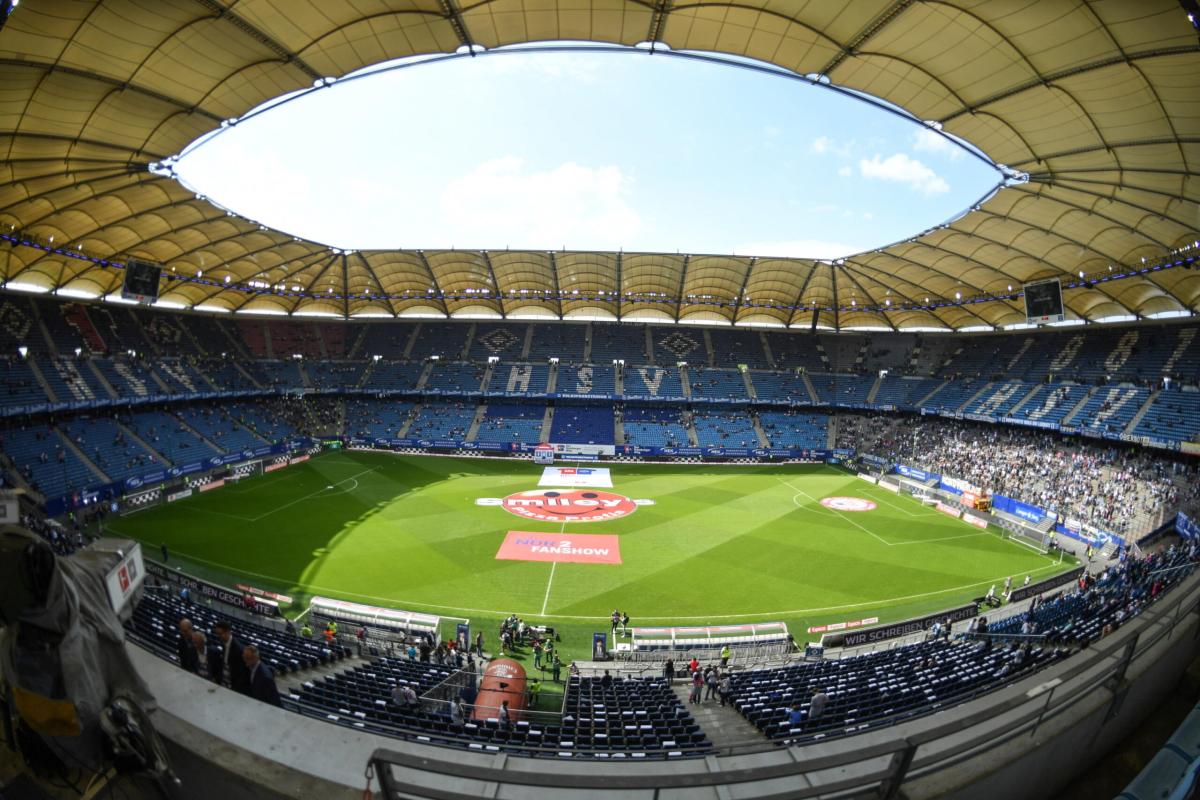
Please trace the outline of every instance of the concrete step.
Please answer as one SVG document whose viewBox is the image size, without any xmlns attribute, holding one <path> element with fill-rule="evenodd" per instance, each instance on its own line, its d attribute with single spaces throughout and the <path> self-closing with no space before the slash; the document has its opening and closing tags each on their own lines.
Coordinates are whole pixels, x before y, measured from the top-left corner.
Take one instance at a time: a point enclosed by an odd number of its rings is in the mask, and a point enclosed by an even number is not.
<svg viewBox="0 0 1200 800">
<path fill-rule="evenodd" d="M 672 688 L 679 700 L 692 715 L 698 725 L 715 747 L 719 750 L 749 746 L 761 746 L 767 741 L 762 733 L 740 715 L 732 704 L 721 706 L 719 699 L 715 696 L 698 704 L 689 704 L 688 699 L 691 687 L 686 681 L 676 680 Z"/>
</svg>

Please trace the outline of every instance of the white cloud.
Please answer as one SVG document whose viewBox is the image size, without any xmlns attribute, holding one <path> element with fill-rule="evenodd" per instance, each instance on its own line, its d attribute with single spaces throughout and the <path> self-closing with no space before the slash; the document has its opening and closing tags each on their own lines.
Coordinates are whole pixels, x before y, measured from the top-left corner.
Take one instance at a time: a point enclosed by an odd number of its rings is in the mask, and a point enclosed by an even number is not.
<svg viewBox="0 0 1200 800">
<path fill-rule="evenodd" d="M 826 260 L 839 258 L 862 252 L 868 248 L 857 245 L 831 241 L 808 239 L 790 240 L 756 242 L 739 246 L 733 251 L 739 254 L 749 255 L 821 259 Z"/>
<path fill-rule="evenodd" d="M 853 171 L 851 167 L 847 165 L 848 166 L 843 166 L 838 169 L 838 175 L 844 177 L 848 177 L 852 175 Z"/>
<path fill-rule="evenodd" d="M 642 227 L 641 218 L 627 200 L 632 179 L 615 166 L 591 167 L 570 162 L 542 171 L 529 170 L 523 160 L 514 156 L 504 156 L 481 163 L 465 175 L 448 182 L 440 197 L 440 207 L 451 229 L 470 232 L 471 241 L 453 243 L 459 247 L 496 247 L 502 245 L 556 249 L 563 246 L 593 249 L 615 249 L 629 244 Z"/>
<path fill-rule="evenodd" d="M 849 157 L 854 144 L 853 140 L 842 142 L 827 136 L 822 135 L 813 140 L 810 144 L 809 151 L 818 155 L 834 155 L 844 157 Z"/>
<path fill-rule="evenodd" d="M 914 133 L 912 146 L 914 150 L 934 153 L 947 156 L 952 160 L 956 160 L 962 157 L 964 151 L 944 136 L 929 128 L 920 128 Z"/>
<path fill-rule="evenodd" d="M 829 151 L 833 145 L 833 141 L 828 137 L 824 136 L 820 136 L 812 141 L 810 145 L 810 151 L 819 154 L 823 154 Z"/>
<path fill-rule="evenodd" d="M 859 168 L 863 177 L 906 183 L 913 189 L 926 195 L 941 194 L 949 191 L 949 184 L 926 165 L 902 153 L 896 153 L 883 160 L 878 154 L 869 159 L 860 159 Z"/>
</svg>

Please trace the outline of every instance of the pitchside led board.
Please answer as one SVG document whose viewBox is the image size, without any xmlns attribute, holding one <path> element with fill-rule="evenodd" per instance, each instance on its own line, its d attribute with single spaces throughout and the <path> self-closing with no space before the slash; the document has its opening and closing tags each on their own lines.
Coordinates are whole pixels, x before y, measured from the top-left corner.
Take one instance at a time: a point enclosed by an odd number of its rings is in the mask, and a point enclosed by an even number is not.
<svg viewBox="0 0 1200 800">
<path fill-rule="evenodd" d="M 1060 322 L 1065 319 L 1060 281 L 1056 278 L 1025 284 L 1023 288 L 1028 324 L 1043 324 Z"/>
</svg>

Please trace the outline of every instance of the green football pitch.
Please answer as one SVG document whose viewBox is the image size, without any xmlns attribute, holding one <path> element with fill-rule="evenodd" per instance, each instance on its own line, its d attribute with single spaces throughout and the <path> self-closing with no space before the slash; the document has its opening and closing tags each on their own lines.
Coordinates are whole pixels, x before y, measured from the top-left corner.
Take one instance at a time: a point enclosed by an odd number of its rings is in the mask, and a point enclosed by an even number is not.
<svg viewBox="0 0 1200 800">
<path fill-rule="evenodd" d="M 538 489 L 543 468 L 526 461 L 419 457 L 338 450 L 276 472 L 108 522 L 108 531 L 140 540 L 152 559 L 166 543 L 173 565 L 227 586 L 242 581 L 295 597 L 289 616 L 300 612 L 312 594 L 444 616 L 448 636 L 456 617 L 468 619 L 493 642 L 498 620 L 512 613 L 559 629 L 567 655 L 588 652 L 591 631 L 605 631 L 613 608 L 628 612 L 634 625 L 697 625 L 785 621 L 798 642 L 820 638 L 806 633 L 807 626 L 875 617 L 887 622 L 951 607 L 979 596 L 1011 575 L 1017 585 L 1028 575 L 1035 581 L 1074 566 L 990 531 L 983 531 L 828 465 L 751 466 L 610 464 L 613 494 L 651 502 L 620 518 L 581 523 L 540 522 L 476 500 Z M 618 536 L 621 564 L 562 563 L 497 559 L 497 553 L 509 530 L 557 534 L 606 534 Z M 837 510 L 819 503 L 829 497 L 859 498 L 876 506 L 866 511 Z"/>
</svg>

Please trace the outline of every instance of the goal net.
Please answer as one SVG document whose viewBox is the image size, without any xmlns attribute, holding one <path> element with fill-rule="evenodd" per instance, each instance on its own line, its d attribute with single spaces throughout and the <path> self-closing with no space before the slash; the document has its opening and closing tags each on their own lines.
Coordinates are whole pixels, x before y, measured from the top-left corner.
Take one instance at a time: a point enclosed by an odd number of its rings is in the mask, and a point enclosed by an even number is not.
<svg viewBox="0 0 1200 800">
<path fill-rule="evenodd" d="M 244 479 L 263 475 L 263 460 L 256 460 L 240 464 L 234 466 L 226 480 L 234 482 Z"/>
</svg>

